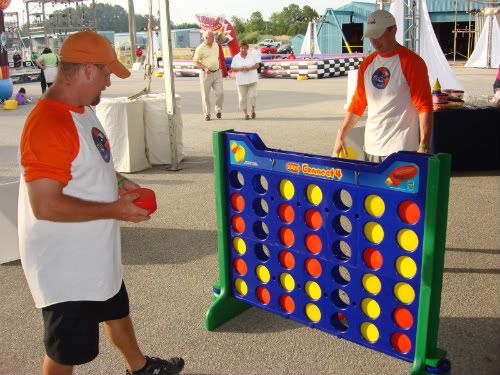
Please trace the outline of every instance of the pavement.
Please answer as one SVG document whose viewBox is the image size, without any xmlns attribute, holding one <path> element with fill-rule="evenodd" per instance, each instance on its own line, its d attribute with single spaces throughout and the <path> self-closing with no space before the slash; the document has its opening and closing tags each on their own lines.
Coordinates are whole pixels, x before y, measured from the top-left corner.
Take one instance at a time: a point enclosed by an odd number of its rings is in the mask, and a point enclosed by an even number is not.
<svg viewBox="0 0 500 375">
<path fill-rule="evenodd" d="M 225 80 L 225 101 L 223 119 L 205 122 L 201 115 L 201 103 L 198 78 L 175 78 L 176 92 L 182 96 L 183 137 L 185 156 L 181 171 L 171 172 L 161 166 L 127 176 L 157 192 L 159 208 L 148 223 L 122 223 L 124 276 L 131 302 L 131 313 L 143 352 L 155 356 L 182 355 L 186 360 L 185 374 L 251 375 L 309 374 L 409 374 L 410 364 L 256 308 L 249 309 L 215 331 L 209 332 L 204 329 L 204 317 L 212 299 L 212 285 L 218 278 L 218 267 L 211 136 L 214 130 L 233 129 L 258 133 L 268 147 L 330 156 L 337 130 L 343 119 L 347 77 L 307 81 L 267 79 L 259 80 L 257 120 L 245 121 L 237 108 L 237 94 L 234 80 Z M 452 173 L 439 339 L 439 346 L 447 350 L 455 374 L 495 375 L 500 373 L 500 216 L 500 171 Z M 39 374 L 43 354 L 41 313 L 35 309 L 19 260 L 0 266 L 0 374 Z M 33 106 L 29 105 L 14 112 L 0 111 L 0 184 L 18 179 L 17 156 L 18 141 L 25 118 Z M 124 374 L 125 367 L 120 356 L 101 332 L 100 354 L 93 362 L 76 368 L 75 374 Z M 469 92 L 489 94 L 497 70 L 469 69 L 458 67 L 454 70 Z M 143 89 L 142 73 L 136 71 L 128 81 L 114 80 L 103 96 L 128 96 Z M 28 94 L 37 97 L 41 91 L 38 82 L 24 85 Z M 152 86 L 154 92 L 164 91 L 163 80 L 155 77 Z"/>
</svg>

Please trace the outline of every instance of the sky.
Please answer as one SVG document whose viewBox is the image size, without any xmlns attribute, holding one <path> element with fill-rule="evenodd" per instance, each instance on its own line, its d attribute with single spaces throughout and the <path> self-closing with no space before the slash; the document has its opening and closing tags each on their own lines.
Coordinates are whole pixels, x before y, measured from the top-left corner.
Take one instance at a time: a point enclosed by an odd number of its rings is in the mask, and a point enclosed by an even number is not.
<svg viewBox="0 0 500 375">
<path fill-rule="evenodd" d="M 272 13 L 281 11 L 285 7 L 294 3 L 301 7 L 308 5 L 317 11 L 319 15 L 323 15 L 327 8 L 336 8 L 352 1 L 350 0 L 254 0 L 250 1 L 244 0 L 216 0 L 212 1 L 188 0 L 169 0 L 171 20 L 177 24 L 187 22 L 191 23 L 196 21 L 195 14 L 200 13 L 204 13 L 212 15 L 223 15 L 227 18 L 231 18 L 233 15 L 245 19 L 249 18 L 252 12 L 256 11 L 260 11 L 264 19 L 268 20 Z M 10 5 L 6 11 L 14 12 L 16 11 L 20 12 L 20 23 L 24 23 L 25 16 L 23 12 L 25 6 L 22 0 L 12 0 Z M 148 11 L 148 0 L 134 0 L 134 9 L 137 14 L 146 14 Z M 107 3 L 120 5 L 127 10 L 129 5 L 127 0 L 95 0 L 99 3 Z M 164 0 L 153 0 L 153 14 L 157 14 L 159 7 L 159 2 Z M 46 5 L 46 11 L 53 9 L 52 5 Z M 369 2 L 375 2 L 375 0 L 363 0 Z M 87 5 L 91 1 L 86 1 Z"/>
</svg>

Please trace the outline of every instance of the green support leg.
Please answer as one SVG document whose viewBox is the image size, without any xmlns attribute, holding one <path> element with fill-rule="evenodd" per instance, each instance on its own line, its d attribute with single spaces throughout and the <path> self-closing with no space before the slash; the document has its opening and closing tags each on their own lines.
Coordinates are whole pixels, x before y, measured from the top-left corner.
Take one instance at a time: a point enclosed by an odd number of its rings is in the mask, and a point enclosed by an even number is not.
<svg viewBox="0 0 500 375">
<path fill-rule="evenodd" d="M 444 256 L 446 240 L 450 172 L 451 168 L 451 154 L 439 154 L 429 159 L 426 211 L 423 245 L 422 271 L 418 317 L 418 326 L 416 340 L 415 359 L 410 375 L 418 375 L 429 374 L 424 366 L 441 367 L 446 355 L 445 351 L 437 347 L 443 273 L 444 269 Z"/>
<path fill-rule="evenodd" d="M 206 329 L 210 331 L 215 329 L 250 307 L 250 305 L 240 301 L 231 296 L 230 273 L 230 259 L 227 238 L 227 223 L 225 175 L 226 175 L 226 167 L 224 161 L 224 132 L 213 132 L 213 139 L 216 202 L 218 237 L 217 235 L 219 266 L 219 281 L 214 287 L 214 294 L 213 301 L 206 314 L 205 325 Z"/>
</svg>

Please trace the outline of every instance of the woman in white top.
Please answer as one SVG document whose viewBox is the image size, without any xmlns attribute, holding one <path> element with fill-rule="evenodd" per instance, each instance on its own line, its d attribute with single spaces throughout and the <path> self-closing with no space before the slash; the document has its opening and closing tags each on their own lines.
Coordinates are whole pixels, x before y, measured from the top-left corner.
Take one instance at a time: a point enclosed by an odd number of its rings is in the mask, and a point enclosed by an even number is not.
<svg viewBox="0 0 500 375">
<path fill-rule="evenodd" d="M 255 112 L 256 108 L 256 92 L 258 75 L 257 71 L 260 62 L 254 53 L 249 53 L 249 47 L 247 42 L 243 41 L 240 44 L 240 53 L 233 57 L 231 65 L 231 69 L 235 73 L 239 99 L 239 107 L 244 113 L 246 121 L 250 119 L 250 116 L 248 112 L 248 100 L 250 100 L 251 110 L 251 118 L 255 120 L 256 114 Z"/>
</svg>

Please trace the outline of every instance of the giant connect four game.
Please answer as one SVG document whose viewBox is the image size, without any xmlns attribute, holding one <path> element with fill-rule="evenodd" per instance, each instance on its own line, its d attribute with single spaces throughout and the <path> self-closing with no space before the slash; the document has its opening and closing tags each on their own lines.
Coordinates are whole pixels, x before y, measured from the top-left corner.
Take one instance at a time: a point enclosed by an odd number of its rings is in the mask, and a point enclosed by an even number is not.
<svg viewBox="0 0 500 375">
<path fill-rule="evenodd" d="M 218 227 L 219 281 L 214 287 L 214 298 L 205 321 L 207 329 L 211 331 L 252 305 L 397 358 L 413 363 L 411 374 L 449 373 L 450 365 L 445 352 L 437 347 L 447 214 L 450 167 L 450 155 L 434 155 L 400 152 L 392 155 L 379 164 L 269 149 L 256 134 L 228 131 L 214 133 L 216 193 Z"/>
</svg>

